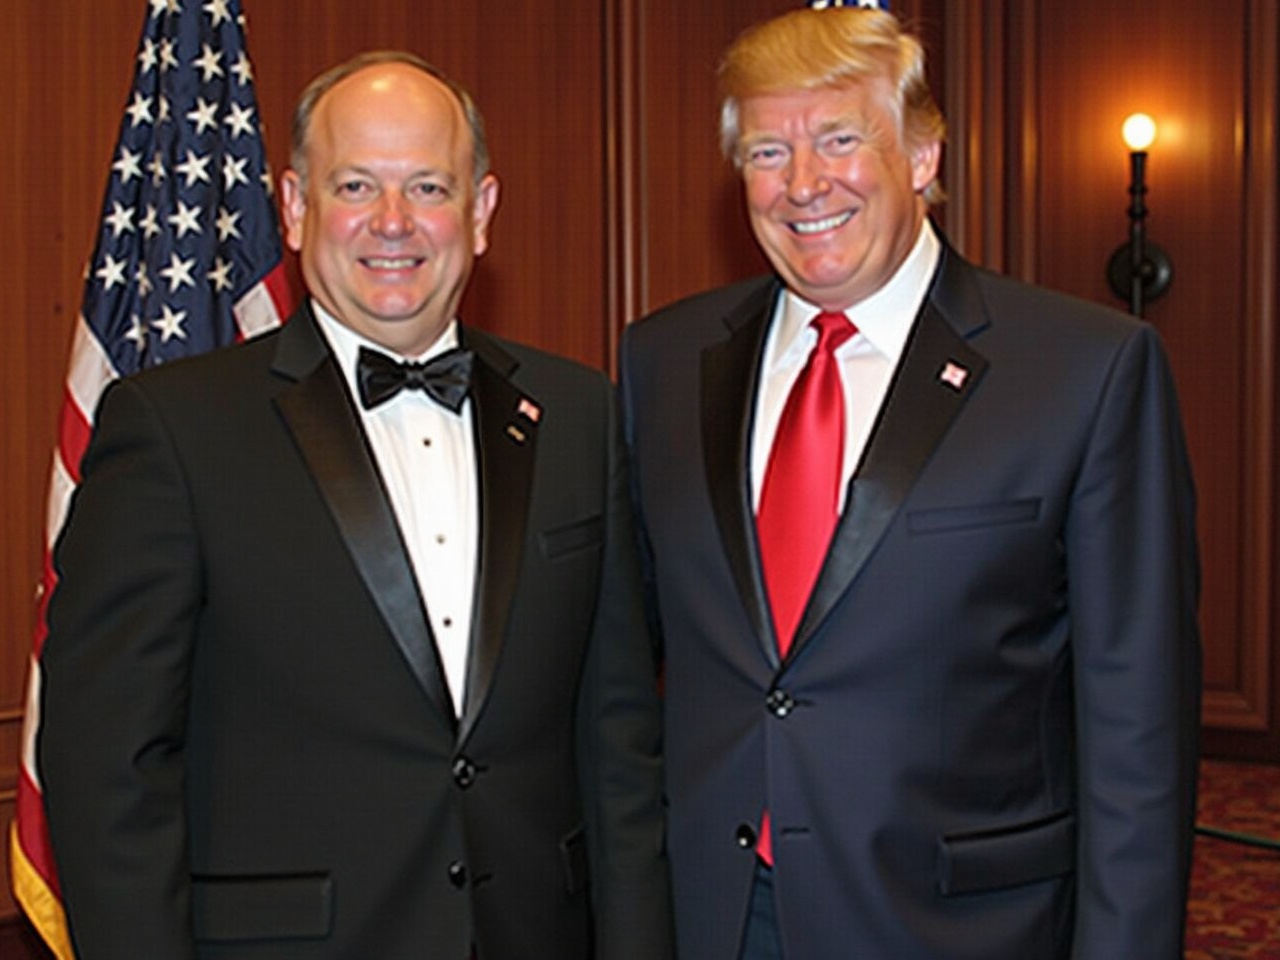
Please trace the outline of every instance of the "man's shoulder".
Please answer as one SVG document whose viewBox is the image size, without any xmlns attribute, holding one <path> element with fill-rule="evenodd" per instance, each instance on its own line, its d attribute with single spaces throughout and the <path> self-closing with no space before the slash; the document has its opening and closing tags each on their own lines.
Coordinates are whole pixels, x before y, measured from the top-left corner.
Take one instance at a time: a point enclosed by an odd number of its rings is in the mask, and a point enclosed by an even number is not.
<svg viewBox="0 0 1280 960">
<path fill-rule="evenodd" d="M 475 350 L 479 357 L 501 374 L 509 378 L 517 385 L 531 390 L 539 388 L 575 393 L 600 391 L 611 386 L 607 375 L 600 369 L 542 348 L 517 341 L 489 332 L 467 327 L 463 336 L 465 345 Z"/>
<path fill-rule="evenodd" d="M 1015 317 L 1034 328 L 1047 325 L 1052 328 L 1063 327 L 1124 338 L 1145 326 L 1143 321 L 1115 307 L 1035 284 L 971 264 L 965 264 L 971 271 L 988 311 L 997 319 Z"/>
<path fill-rule="evenodd" d="M 187 390 L 199 384 L 232 386 L 244 372 L 268 368 L 276 350 L 276 341 L 283 329 L 279 327 L 241 342 L 221 347 L 202 353 L 173 360 L 141 371 L 124 379 L 149 391 Z"/>
<path fill-rule="evenodd" d="M 632 326 L 638 328 L 649 326 L 658 326 L 691 317 L 707 317 L 718 318 L 759 302 L 770 300 L 781 285 L 774 274 L 763 274 L 730 284 L 693 293 L 660 308 L 636 321 Z"/>
</svg>

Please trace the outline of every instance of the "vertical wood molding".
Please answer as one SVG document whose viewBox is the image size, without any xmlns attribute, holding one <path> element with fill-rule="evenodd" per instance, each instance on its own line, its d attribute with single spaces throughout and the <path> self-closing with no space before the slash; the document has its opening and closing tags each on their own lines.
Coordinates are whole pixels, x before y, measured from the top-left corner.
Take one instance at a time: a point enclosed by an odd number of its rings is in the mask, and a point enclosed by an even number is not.
<svg viewBox="0 0 1280 960">
<path fill-rule="evenodd" d="M 1274 0 L 1250 0 L 1248 11 L 1246 91 L 1242 157 L 1245 177 L 1243 294 L 1245 321 L 1243 405 L 1245 447 L 1243 453 L 1240 577 L 1241 631 L 1237 663 L 1238 688 L 1205 691 L 1204 720 L 1208 726 L 1247 731 L 1269 731 L 1277 738 L 1272 686 L 1276 636 L 1273 590 L 1277 582 L 1275 539 L 1276 525 L 1275 500 L 1280 481 L 1276 472 L 1276 288 L 1278 212 L 1276 126 L 1280 102 L 1280 78 L 1275 53 L 1280 24 Z"/>
<path fill-rule="evenodd" d="M 1007 56 L 1008 104 L 1006 115 L 1006 231 L 1004 239 L 1004 271 L 1028 283 L 1037 283 L 1037 261 L 1039 249 L 1037 223 L 1038 197 L 1038 126 L 1036 121 L 1039 111 L 1036 78 L 1037 8 L 1035 4 L 1017 2 L 1005 22 Z"/>
<path fill-rule="evenodd" d="M 643 48 L 642 24 L 636 8 L 637 0 L 605 0 L 604 72 L 605 198 L 606 321 L 610 372 L 615 374 L 617 346 L 622 328 L 645 311 L 643 293 L 648 287 L 648 268 L 646 239 L 642 121 L 645 107 L 641 52 Z"/>
</svg>

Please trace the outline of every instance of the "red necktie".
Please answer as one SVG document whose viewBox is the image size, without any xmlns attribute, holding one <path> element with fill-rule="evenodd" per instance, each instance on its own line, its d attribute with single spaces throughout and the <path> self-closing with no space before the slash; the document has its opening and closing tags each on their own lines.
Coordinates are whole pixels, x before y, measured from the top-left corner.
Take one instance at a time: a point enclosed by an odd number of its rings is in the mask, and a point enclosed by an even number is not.
<svg viewBox="0 0 1280 960">
<path fill-rule="evenodd" d="M 764 577 L 781 655 L 785 658 L 822 565 L 837 522 L 843 459 L 845 421 L 843 392 L 834 351 L 856 333 L 856 329 L 844 314 L 823 311 L 811 322 L 820 338 L 787 398 L 766 468 L 757 520 Z"/>
<path fill-rule="evenodd" d="M 823 311 L 812 322 L 820 338 L 786 400 L 766 469 L 757 520 L 764 576 L 781 657 L 787 655 L 804 610 L 821 569 L 837 522 L 844 444 L 844 396 L 834 351 L 857 332 L 845 314 Z M 773 864 L 771 821 L 765 809 L 755 851 L 767 864 Z"/>
</svg>

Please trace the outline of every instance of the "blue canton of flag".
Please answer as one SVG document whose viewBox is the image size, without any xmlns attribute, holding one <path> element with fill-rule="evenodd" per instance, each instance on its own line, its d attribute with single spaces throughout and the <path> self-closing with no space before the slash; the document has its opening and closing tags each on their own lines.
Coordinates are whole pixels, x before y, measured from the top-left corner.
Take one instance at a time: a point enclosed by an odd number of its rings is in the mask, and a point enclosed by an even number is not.
<svg viewBox="0 0 1280 960">
<path fill-rule="evenodd" d="M 888 0 L 810 0 L 808 6 L 814 9 L 821 9 L 843 7 L 856 7 L 889 10 L 890 6 Z"/>
<path fill-rule="evenodd" d="M 279 312 L 260 295 L 236 307 L 281 262 L 280 241 L 267 162 L 260 133 L 250 65 L 244 47 L 238 0 L 147 0 L 150 6 L 103 210 L 102 228 L 86 279 L 83 314 L 118 375 L 227 344 L 279 322 Z"/>
</svg>

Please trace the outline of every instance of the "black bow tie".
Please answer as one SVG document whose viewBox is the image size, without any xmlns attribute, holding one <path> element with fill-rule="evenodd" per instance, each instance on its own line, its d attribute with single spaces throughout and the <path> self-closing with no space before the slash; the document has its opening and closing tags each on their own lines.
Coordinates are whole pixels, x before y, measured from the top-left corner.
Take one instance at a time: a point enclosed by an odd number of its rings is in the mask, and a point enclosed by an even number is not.
<svg viewBox="0 0 1280 960">
<path fill-rule="evenodd" d="M 469 391 L 474 358 L 473 350 L 458 348 L 452 349 L 423 362 L 401 362 L 379 352 L 361 347 L 358 355 L 357 378 L 361 402 L 366 409 L 371 409 L 390 399 L 403 389 L 419 389 L 425 391 L 431 398 L 455 413 L 459 411 Z"/>
</svg>

